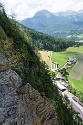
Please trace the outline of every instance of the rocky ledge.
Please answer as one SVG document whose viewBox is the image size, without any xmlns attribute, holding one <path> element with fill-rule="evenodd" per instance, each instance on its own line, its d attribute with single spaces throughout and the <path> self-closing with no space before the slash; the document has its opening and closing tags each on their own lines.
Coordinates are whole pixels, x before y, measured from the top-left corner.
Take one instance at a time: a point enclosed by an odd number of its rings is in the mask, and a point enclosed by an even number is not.
<svg viewBox="0 0 83 125">
<path fill-rule="evenodd" d="M 33 89 L 29 83 L 25 84 L 23 84 L 22 80 L 16 72 L 12 70 L 8 69 L 8 63 L 6 59 L 2 56 L 0 54 L 0 125 L 57 125 L 57 116 L 54 107 L 48 104 L 41 96 L 39 92 L 37 92 L 34 88 Z"/>
</svg>

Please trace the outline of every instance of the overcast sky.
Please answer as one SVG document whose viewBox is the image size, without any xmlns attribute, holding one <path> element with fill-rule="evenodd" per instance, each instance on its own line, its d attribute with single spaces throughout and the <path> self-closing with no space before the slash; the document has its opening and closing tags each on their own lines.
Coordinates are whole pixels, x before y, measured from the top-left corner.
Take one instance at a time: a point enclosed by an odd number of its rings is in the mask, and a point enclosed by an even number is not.
<svg viewBox="0 0 83 125">
<path fill-rule="evenodd" d="M 51 12 L 52 12 L 56 13 L 54 12 L 64 11 L 69 9 L 77 11 L 83 9 L 83 0 L 0 0 L 5 6 L 5 7 L 7 14 L 11 15 L 11 13 L 15 13 L 16 17 L 17 20 L 21 20 L 28 17 L 32 17 L 36 12 L 40 10 L 45 9 Z"/>
</svg>

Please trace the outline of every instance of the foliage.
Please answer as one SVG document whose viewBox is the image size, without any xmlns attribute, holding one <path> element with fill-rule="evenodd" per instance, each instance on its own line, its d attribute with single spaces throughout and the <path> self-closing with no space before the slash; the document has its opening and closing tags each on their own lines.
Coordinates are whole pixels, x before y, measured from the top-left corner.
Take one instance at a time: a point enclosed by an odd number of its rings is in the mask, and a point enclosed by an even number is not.
<svg viewBox="0 0 83 125">
<path fill-rule="evenodd" d="M 0 25 L 4 31 L 8 38 L 6 41 L 2 40 L 0 40 L 0 44 L 1 50 L 0 48 L 1 53 L 3 53 L 10 61 L 10 67 L 16 71 L 20 75 L 24 82 L 29 82 L 35 89 L 39 90 L 40 93 L 42 93 L 44 92 L 46 96 L 51 98 L 51 94 L 49 94 L 49 91 L 53 92 L 52 91 L 52 82 L 49 73 L 47 68 L 46 70 L 45 64 L 42 62 L 40 62 L 40 58 L 36 55 L 35 51 L 31 48 L 29 38 L 31 38 L 27 36 L 27 40 L 24 33 L 24 32 L 21 31 L 18 26 L 18 24 L 16 21 L 15 23 L 7 17 L 5 13 L 0 12 Z"/>
<path fill-rule="evenodd" d="M 47 50 L 59 52 L 64 50 L 69 47 L 75 45 L 76 44 L 78 44 L 72 41 L 63 40 L 59 38 L 52 37 L 48 35 L 46 35 L 42 33 L 40 33 L 34 30 L 28 29 L 30 28 L 23 27 L 25 32 L 27 33 L 27 29 L 32 38 L 32 47 L 37 47 L 40 51 L 42 49 Z"/>
<path fill-rule="evenodd" d="M 59 71 L 65 79 L 65 81 L 68 81 L 68 77 L 69 73 L 67 72 L 65 68 L 64 68 L 60 70 Z"/>
<path fill-rule="evenodd" d="M 80 100 L 83 104 L 83 93 L 79 91 L 78 91 L 70 85 L 69 84 L 68 89 L 69 91 L 77 97 L 79 98 L 79 102 Z"/>
</svg>

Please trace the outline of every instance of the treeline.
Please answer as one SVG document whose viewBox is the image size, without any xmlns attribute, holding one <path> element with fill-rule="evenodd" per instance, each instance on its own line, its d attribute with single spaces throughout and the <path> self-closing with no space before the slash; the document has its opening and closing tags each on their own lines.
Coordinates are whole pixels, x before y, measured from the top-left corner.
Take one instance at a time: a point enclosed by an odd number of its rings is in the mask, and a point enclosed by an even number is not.
<svg viewBox="0 0 83 125">
<path fill-rule="evenodd" d="M 78 96 L 79 101 L 83 103 L 83 93 L 79 91 L 76 90 L 78 89 L 76 89 L 71 86 L 68 87 L 69 92 L 73 93 L 77 98 Z"/>
<path fill-rule="evenodd" d="M 63 100 L 63 99 L 59 94 L 57 87 L 54 85 L 53 85 L 51 77 L 49 72 L 45 63 L 40 61 L 40 59 L 36 54 L 35 49 L 34 51 L 30 44 L 33 40 L 32 36 L 30 36 L 30 31 L 27 31 L 27 37 L 26 34 L 18 27 L 20 27 L 18 23 L 13 20 L 9 19 L 6 14 L 2 5 L 0 3 L 0 26 L 3 31 L 4 31 L 0 36 L 0 53 L 1 53 L 5 56 L 6 56 L 9 61 L 10 67 L 10 68 L 14 70 L 19 74 L 23 81 L 23 84 L 25 84 L 28 82 L 37 90 L 41 93 L 42 96 L 50 101 L 55 106 L 58 116 L 59 125 L 82 125 L 82 122 L 78 117 L 73 111 L 70 107 L 69 109 L 67 105 L 66 107 L 66 103 Z M 4 40 L 3 37 L 3 36 L 6 36 Z M 2 35 L 2 39 L 1 37 Z M 78 123 L 79 120 L 79 124 Z"/>
<path fill-rule="evenodd" d="M 28 28 L 24 27 L 24 32 L 25 30 L 26 34 L 28 29 L 28 32 L 30 35 L 32 39 L 32 47 L 36 47 L 40 50 L 45 49 L 43 50 L 47 50 L 59 52 L 64 50 L 68 48 L 68 47 L 75 46 L 73 45 L 78 44 L 73 41 L 61 40 L 63 39 L 53 37 L 42 33 L 38 32 L 34 30 L 32 30 Z"/>
</svg>

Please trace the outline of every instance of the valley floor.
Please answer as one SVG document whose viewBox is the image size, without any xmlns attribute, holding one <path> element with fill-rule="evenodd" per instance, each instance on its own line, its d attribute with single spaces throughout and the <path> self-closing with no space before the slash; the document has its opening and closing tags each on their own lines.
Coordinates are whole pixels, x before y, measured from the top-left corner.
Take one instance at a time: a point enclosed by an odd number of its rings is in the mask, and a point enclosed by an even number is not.
<svg viewBox="0 0 83 125">
<path fill-rule="evenodd" d="M 74 97 L 74 95 L 66 90 L 67 91 L 62 92 L 62 95 L 66 95 L 68 98 L 72 107 L 76 110 L 75 111 L 79 112 L 78 116 L 83 120 L 83 108 L 78 102 L 74 101 L 72 97 Z"/>
<path fill-rule="evenodd" d="M 83 76 L 82 78 L 83 74 L 83 46 L 78 47 L 80 48 L 76 47 L 71 47 L 66 50 L 67 51 L 61 52 L 53 52 L 52 54 L 52 58 L 51 58 L 53 62 L 58 62 L 59 66 L 59 68 L 63 66 L 67 61 L 69 56 L 75 57 L 77 60 L 76 64 L 72 67 L 66 70 L 68 71 L 70 75 L 68 77 L 69 82 L 72 86 L 73 87 L 78 90 L 78 91 L 83 92 Z"/>
</svg>

